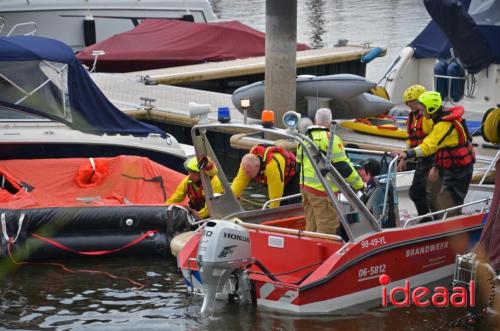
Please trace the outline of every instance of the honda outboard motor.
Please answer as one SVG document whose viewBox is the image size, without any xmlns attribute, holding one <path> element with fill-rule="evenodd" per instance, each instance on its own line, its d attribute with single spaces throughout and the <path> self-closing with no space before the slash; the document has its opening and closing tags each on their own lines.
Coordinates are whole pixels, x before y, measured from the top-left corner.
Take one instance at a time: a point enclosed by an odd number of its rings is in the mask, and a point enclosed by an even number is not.
<svg viewBox="0 0 500 331">
<path fill-rule="evenodd" d="M 210 221 L 205 224 L 204 232 L 199 245 L 197 257 L 197 261 L 200 267 L 200 273 L 203 283 L 203 287 L 205 295 L 201 311 L 201 313 L 205 313 L 212 308 L 217 293 L 222 291 L 230 276 L 240 271 L 246 266 L 252 263 L 250 239 L 248 231 L 244 227 L 228 221 Z"/>
</svg>

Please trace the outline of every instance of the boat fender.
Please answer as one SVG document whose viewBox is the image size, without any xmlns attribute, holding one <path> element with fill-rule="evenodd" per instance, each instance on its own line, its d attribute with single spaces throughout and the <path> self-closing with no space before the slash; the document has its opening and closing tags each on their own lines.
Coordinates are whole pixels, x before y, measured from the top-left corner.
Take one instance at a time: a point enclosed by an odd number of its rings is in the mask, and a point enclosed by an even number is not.
<svg viewBox="0 0 500 331">
<path fill-rule="evenodd" d="M 92 15 L 87 15 L 83 21 L 84 37 L 85 46 L 89 46 L 95 44 L 96 42 L 96 30 L 95 21 Z"/>
<path fill-rule="evenodd" d="M 435 77 L 435 87 L 436 91 L 440 93 L 443 99 L 447 98 L 448 94 L 448 79 L 445 78 Z M 444 59 L 440 59 L 435 65 L 434 70 L 434 75 L 442 76 L 446 76 L 447 74 L 447 69 L 448 65 L 446 61 Z"/>
<path fill-rule="evenodd" d="M 374 59 L 378 57 L 379 57 L 383 50 L 381 47 L 375 47 L 373 48 L 362 56 L 361 59 L 361 63 L 368 63 L 372 61 Z"/>
<path fill-rule="evenodd" d="M 463 67 L 457 58 L 453 58 L 450 62 L 447 67 L 447 76 L 455 77 L 451 79 L 449 95 L 450 99 L 454 102 L 458 102 L 464 97 L 465 85 L 465 71 Z"/>
<path fill-rule="evenodd" d="M 171 252 L 173 256 L 177 256 L 178 254 L 191 239 L 197 233 L 194 231 L 186 231 L 188 232 L 181 233 L 177 235 L 171 240 L 170 244 Z"/>
</svg>

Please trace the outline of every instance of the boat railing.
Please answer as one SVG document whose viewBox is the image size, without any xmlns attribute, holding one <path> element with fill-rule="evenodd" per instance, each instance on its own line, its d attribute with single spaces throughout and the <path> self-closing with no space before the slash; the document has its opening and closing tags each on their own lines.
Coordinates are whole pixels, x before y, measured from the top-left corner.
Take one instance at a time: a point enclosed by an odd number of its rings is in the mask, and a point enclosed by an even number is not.
<svg viewBox="0 0 500 331">
<path fill-rule="evenodd" d="M 418 221 L 424 218 L 431 217 L 441 214 L 443 215 L 439 221 L 441 221 L 445 220 L 449 212 L 460 209 L 464 207 L 470 206 L 478 204 L 483 204 L 479 212 L 480 213 L 484 212 L 485 208 L 489 208 L 491 202 L 493 198 L 490 197 L 467 203 L 461 205 L 448 208 L 438 211 L 429 213 L 424 215 L 420 215 L 406 220 L 402 228 L 412 225 Z"/>
<path fill-rule="evenodd" d="M 452 76 L 444 75 L 440 75 L 434 74 L 434 86 L 437 86 L 437 80 L 439 79 L 443 79 L 447 80 L 447 100 L 452 101 L 453 101 L 453 98 L 451 96 L 452 82 L 455 80 L 459 80 L 457 81 L 464 80 L 465 82 L 466 78 L 467 77 Z M 457 102 L 459 101 L 457 100 L 456 100 Z"/>
<path fill-rule="evenodd" d="M 280 201 L 288 200 L 291 199 L 301 197 L 301 195 L 300 193 L 296 193 L 296 194 L 286 196 L 278 198 L 272 199 L 271 199 L 267 201 L 263 204 L 262 209 L 264 209 L 268 208 L 269 204 L 273 202 Z"/>
<path fill-rule="evenodd" d="M 386 156 L 390 155 L 390 153 L 383 151 L 371 150 L 354 148 L 350 148 L 346 147 L 345 151 L 349 153 L 364 154 L 382 156 Z M 273 202 L 278 201 L 283 201 L 301 197 L 301 193 L 299 193 L 291 195 L 273 199 L 267 201 L 263 204 L 262 209 L 267 209 L 269 205 Z"/>
<path fill-rule="evenodd" d="M 496 162 L 500 156 L 500 149 L 496 154 L 495 156 L 489 165 L 482 177 L 479 183 L 479 185 L 483 185 L 483 184 L 486 179 L 488 174 L 496 163 Z"/>
<path fill-rule="evenodd" d="M 0 16 L 0 34 L 3 30 L 3 29 L 5 26 L 6 21 L 4 17 L 2 16 Z"/>
<path fill-rule="evenodd" d="M 381 224 L 382 220 L 385 216 L 388 202 L 388 196 L 391 180 L 391 169 L 397 164 L 397 160 L 400 158 L 397 154 L 389 164 L 386 177 L 386 186 L 385 190 L 383 206 L 382 213 L 379 219 L 379 224 Z"/>
<path fill-rule="evenodd" d="M 251 229 L 258 231 L 265 231 L 286 234 L 295 235 L 299 237 L 306 237 L 331 240 L 338 242 L 344 242 L 344 240 L 341 236 L 330 234 L 306 231 L 294 229 L 266 225 L 250 223 L 239 221 L 234 222 L 246 228 Z"/>
<path fill-rule="evenodd" d="M 11 36 L 14 31 L 18 28 L 24 26 L 33 26 L 33 29 L 23 35 L 26 36 L 31 36 L 35 35 L 36 31 L 37 31 L 37 27 L 35 22 L 26 22 L 22 23 L 19 23 L 14 25 L 6 35 L 7 37 Z"/>
</svg>

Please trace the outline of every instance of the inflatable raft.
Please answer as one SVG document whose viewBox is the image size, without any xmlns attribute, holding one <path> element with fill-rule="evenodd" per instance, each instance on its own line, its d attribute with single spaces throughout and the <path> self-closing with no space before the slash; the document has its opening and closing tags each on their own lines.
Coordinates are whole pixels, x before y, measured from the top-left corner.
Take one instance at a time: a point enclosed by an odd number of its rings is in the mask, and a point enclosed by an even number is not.
<svg viewBox="0 0 500 331">
<path fill-rule="evenodd" d="M 299 76 L 296 80 L 296 111 L 307 117 L 313 118 L 316 110 L 321 107 L 329 107 L 332 111 L 332 115 L 334 119 L 350 119 L 371 116 L 375 116 L 386 113 L 395 105 L 388 100 L 372 94 L 371 90 L 376 87 L 376 83 L 369 81 L 364 77 L 350 74 L 334 74 L 336 75 L 316 76 Z M 244 109 L 241 106 L 241 99 L 250 99 L 250 106 L 247 110 L 249 117 L 256 118 L 261 118 L 261 113 L 264 109 L 265 93 L 264 81 L 247 85 L 239 88 L 232 93 L 232 100 L 233 104 L 240 112 L 244 113 Z"/>
<path fill-rule="evenodd" d="M 165 206 L 164 201 L 174 190 L 184 175 L 145 158 L 133 156 L 119 156 L 112 158 L 84 158 L 0 161 L 0 258 L 11 257 L 17 260 L 31 260 L 89 256 L 121 255 L 136 256 L 163 256 L 170 255 L 169 242 L 174 235 L 191 229 L 192 218 L 184 207 Z"/>
<path fill-rule="evenodd" d="M 341 123 L 341 127 L 349 128 L 357 132 L 380 136 L 402 139 L 407 139 L 408 135 L 406 125 L 406 120 L 397 118 L 390 116 L 385 116 L 383 117 L 370 117 L 357 119 L 350 121 L 345 121 Z"/>
</svg>

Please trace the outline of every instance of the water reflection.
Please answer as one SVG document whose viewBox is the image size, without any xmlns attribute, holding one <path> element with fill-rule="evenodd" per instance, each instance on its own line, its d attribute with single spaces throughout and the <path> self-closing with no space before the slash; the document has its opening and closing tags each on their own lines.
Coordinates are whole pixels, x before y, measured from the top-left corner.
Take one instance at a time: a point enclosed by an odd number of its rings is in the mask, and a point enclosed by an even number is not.
<svg viewBox="0 0 500 331">
<path fill-rule="evenodd" d="M 323 37 L 326 31 L 325 26 L 324 9 L 325 11 L 325 0 L 306 0 L 306 6 L 308 11 L 307 16 L 307 22 L 311 29 L 309 38 L 310 42 L 309 44 L 313 49 L 322 48 L 326 45 L 325 44 Z"/>
</svg>

